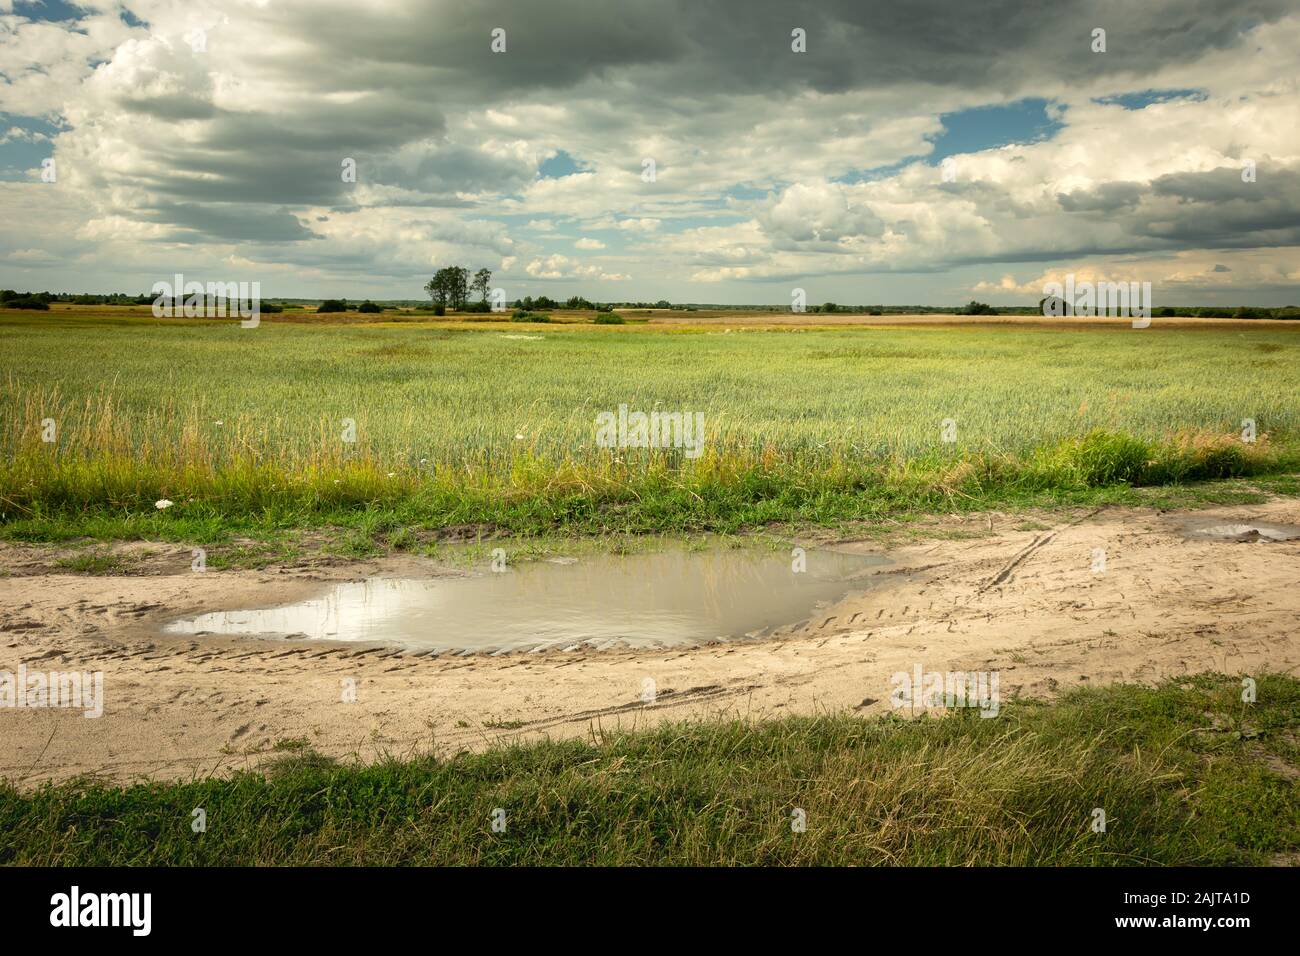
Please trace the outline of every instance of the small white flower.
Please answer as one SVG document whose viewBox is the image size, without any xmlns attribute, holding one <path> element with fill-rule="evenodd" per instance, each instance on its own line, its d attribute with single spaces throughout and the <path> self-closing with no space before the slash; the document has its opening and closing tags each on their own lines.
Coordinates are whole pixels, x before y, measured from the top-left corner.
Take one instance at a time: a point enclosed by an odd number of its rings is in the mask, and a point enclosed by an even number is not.
<svg viewBox="0 0 1300 956">
<path fill-rule="evenodd" d="M 423 458 L 421 459 L 420 460 L 420 464 L 423 465 L 427 463 L 428 459 L 427 458 Z"/>
<path fill-rule="evenodd" d="M 387 478 L 391 478 L 395 477 L 395 473 L 391 472 L 387 474 Z"/>
<path fill-rule="evenodd" d="M 525 436 L 521 433 L 516 433 L 515 438 L 517 440 L 524 440 Z"/>
<path fill-rule="evenodd" d="M 214 425 L 219 426 L 225 425 L 223 420 L 218 420 L 214 422 Z"/>
<path fill-rule="evenodd" d="M 336 484 L 336 485 L 341 483 L 341 480 L 337 479 L 335 479 L 333 483 Z"/>
<path fill-rule="evenodd" d="M 159 510 L 163 510 L 172 506 L 173 502 L 170 500 L 164 498 L 155 502 L 155 508 Z"/>
</svg>

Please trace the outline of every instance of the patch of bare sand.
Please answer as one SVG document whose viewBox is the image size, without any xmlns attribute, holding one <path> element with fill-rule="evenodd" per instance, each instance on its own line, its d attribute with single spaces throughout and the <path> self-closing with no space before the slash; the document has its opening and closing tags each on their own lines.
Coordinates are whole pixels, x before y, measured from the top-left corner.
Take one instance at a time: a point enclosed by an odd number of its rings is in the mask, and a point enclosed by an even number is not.
<svg viewBox="0 0 1300 956">
<path fill-rule="evenodd" d="M 893 547 L 871 590 L 853 595 L 776 639 L 660 651 L 618 651 L 431 658 L 357 645 L 160 635 L 163 621 L 201 611 L 288 603 L 312 595 L 326 581 L 389 574 L 448 573 L 416 559 L 385 559 L 333 567 L 188 573 L 188 550 L 174 548 L 175 570 L 136 576 L 14 575 L 0 579 L 0 670 L 103 670 L 106 712 L 96 720 L 58 709 L 0 710 L 0 775 L 23 786 L 89 772 L 115 779 L 178 778 L 256 766 L 286 741 L 304 740 L 324 754 L 362 758 L 480 748 L 505 737 L 586 735 L 593 727 L 635 727 L 667 719 L 725 715 L 755 717 L 852 709 L 865 714 L 887 710 L 893 672 L 912 670 L 998 670 L 1003 697 L 1047 695 L 1078 684 L 1155 680 L 1207 670 L 1246 673 L 1300 668 L 1300 541 L 1237 542 L 1187 539 L 1181 531 L 1193 514 L 1110 508 L 1027 522 L 987 530 L 987 516 L 970 516 L 943 530 L 973 535 Z M 1194 512 L 1196 518 L 1300 523 L 1300 501 L 1276 500 L 1265 504 Z M 640 700 L 645 677 L 655 681 L 659 695 L 651 705 Z M 356 681 L 357 702 L 343 702 L 343 681 Z M 21 564 L 13 547 L 0 553 L 0 564 Z M 1105 550 L 1105 571 L 1095 573 L 1094 549 Z"/>
</svg>

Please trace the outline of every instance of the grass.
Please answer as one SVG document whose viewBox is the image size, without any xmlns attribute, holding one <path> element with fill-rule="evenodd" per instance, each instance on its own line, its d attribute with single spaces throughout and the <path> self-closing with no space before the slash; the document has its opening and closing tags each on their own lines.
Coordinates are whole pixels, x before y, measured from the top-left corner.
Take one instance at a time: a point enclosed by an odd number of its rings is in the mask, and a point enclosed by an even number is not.
<svg viewBox="0 0 1300 956">
<path fill-rule="evenodd" d="M 57 569 L 85 575 L 120 575 L 130 570 L 130 563 L 120 555 L 96 551 L 91 551 L 56 559 L 52 564 Z"/>
<path fill-rule="evenodd" d="M 0 863 L 25 865 L 756 864 L 789 865 L 1239 865 L 1264 863 L 1300 850 L 1300 681 L 1281 675 L 1259 675 L 1257 703 L 1242 703 L 1240 679 L 1206 674 L 1149 688 L 1129 685 L 1073 691 L 1055 703 L 1005 702 L 998 719 L 830 716 L 669 724 L 652 730 L 600 734 L 591 740 L 517 744 L 440 759 L 425 757 L 362 766 L 333 762 L 294 742 L 269 770 L 219 779 L 119 787 L 83 780 L 21 792 L 0 786 Z M 207 831 L 191 832 L 192 811 L 206 810 Z M 795 833 L 790 822 L 796 808 L 806 813 L 806 831 Z M 1091 829 L 1096 807 L 1106 811 L 1106 832 Z M 505 810 L 505 832 L 491 829 L 496 809 Z"/>
<path fill-rule="evenodd" d="M 731 531 L 772 522 L 817 526 L 934 510 L 1119 500 L 1131 489 L 1243 476 L 1284 480 L 1300 470 L 1300 329 L 948 327 L 743 330 L 731 335 L 719 328 L 567 325 L 511 334 L 509 324 L 419 322 L 309 325 L 265 320 L 257 330 L 226 323 L 56 312 L 0 315 L 0 345 L 9 360 L 0 391 L 0 534 L 36 538 L 116 528 L 129 534 L 207 527 L 214 533 L 371 522 L 431 529 L 473 524 L 518 533 Z M 693 461 L 674 449 L 596 448 L 594 415 L 626 404 L 631 410 L 700 411 L 705 415 L 705 452 Z M 1238 437 L 1243 419 L 1254 419 L 1260 438 L 1249 444 Z M 955 421 L 955 442 L 941 441 L 942 422 Z M 162 497 L 176 503 L 163 514 L 152 507 Z"/>
</svg>

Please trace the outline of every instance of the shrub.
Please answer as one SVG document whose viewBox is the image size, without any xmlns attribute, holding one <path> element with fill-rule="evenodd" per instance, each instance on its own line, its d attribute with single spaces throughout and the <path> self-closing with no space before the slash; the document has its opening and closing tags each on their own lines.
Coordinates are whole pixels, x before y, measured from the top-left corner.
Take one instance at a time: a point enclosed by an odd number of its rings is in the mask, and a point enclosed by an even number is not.
<svg viewBox="0 0 1300 956">
<path fill-rule="evenodd" d="M 1133 483 L 1143 476 L 1151 455 L 1149 445 L 1140 439 L 1127 435 L 1095 430 L 1072 444 L 1065 457 L 1086 486 L 1099 486 L 1120 483 Z"/>
<path fill-rule="evenodd" d="M 458 311 L 465 313 L 487 313 L 491 312 L 491 304 L 485 300 L 477 302 L 470 302 L 461 307 Z"/>
<path fill-rule="evenodd" d="M 322 302 L 316 311 L 319 313 L 338 313 L 347 311 L 346 301 L 341 300 L 327 299 Z"/>
<path fill-rule="evenodd" d="M 997 313 L 995 308 L 987 304 L 972 300 L 962 309 L 960 314 L 973 315 L 993 315 Z"/>
<path fill-rule="evenodd" d="M 3 303 L 4 307 L 14 309 L 40 310 L 47 311 L 49 307 L 47 303 L 39 299 L 28 296 L 24 296 L 5 300 Z"/>
<path fill-rule="evenodd" d="M 621 315 L 611 312 L 606 313 L 599 313 L 594 318 L 594 324 L 624 324 L 625 320 Z"/>
<path fill-rule="evenodd" d="M 367 299 L 356 308 L 359 313 L 380 313 L 383 311 L 382 307 Z"/>
<path fill-rule="evenodd" d="M 529 311 L 520 309 L 516 309 L 512 315 L 511 321 L 516 322 L 526 322 L 549 323 L 552 317 L 548 314 Z"/>
</svg>

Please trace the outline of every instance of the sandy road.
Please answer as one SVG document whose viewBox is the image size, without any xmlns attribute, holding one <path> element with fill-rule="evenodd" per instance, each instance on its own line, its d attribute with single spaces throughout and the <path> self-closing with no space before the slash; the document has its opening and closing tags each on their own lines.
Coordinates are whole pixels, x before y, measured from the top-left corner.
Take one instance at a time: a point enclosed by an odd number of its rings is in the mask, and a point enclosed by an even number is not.
<svg viewBox="0 0 1300 956">
<path fill-rule="evenodd" d="M 376 575 L 446 573 L 413 558 L 387 559 L 339 566 L 188 574 L 189 551 L 175 549 L 174 570 L 133 576 L 93 577 L 45 573 L 49 557 L 30 547 L 0 546 L 0 667 L 104 672 L 104 715 L 90 720 L 73 710 L 0 708 L 0 775 L 24 786 L 88 772 L 116 779 L 188 777 L 258 765 L 283 741 L 304 739 L 326 755 L 361 757 L 481 747 L 503 737 L 587 734 L 594 727 L 632 727 L 660 720 L 721 714 L 755 716 L 840 710 L 874 713 L 888 709 L 892 673 L 914 669 L 999 671 L 1002 697 L 1049 694 L 1082 683 L 1146 680 L 1199 671 L 1300 670 L 1300 540 L 1243 542 L 1187 539 L 1180 531 L 1194 514 L 1111 508 L 1023 520 L 974 516 L 960 522 L 974 537 L 936 539 L 892 549 L 870 590 L 850 596 L 781 638 L 683 649 L 429 658 L 355 645 L 159 635 L 160 623 L 179 615 L 234 606 L 269 606 L 310 596 L 328 581 Z M 1300 524 L 1300 501 L 1278 499 L 1262 505 L 1194 512 L 1197 520 L 1212 516 Z M 645 677 L 654 680 L 659 694 L 652 705 L 640 700 Z M 355 681 L 356 702 L 344 702 L 344 681 Z M 1094 549 L 1105 550 L 1105 571 L 1095 572 Z"/>
</svg>

